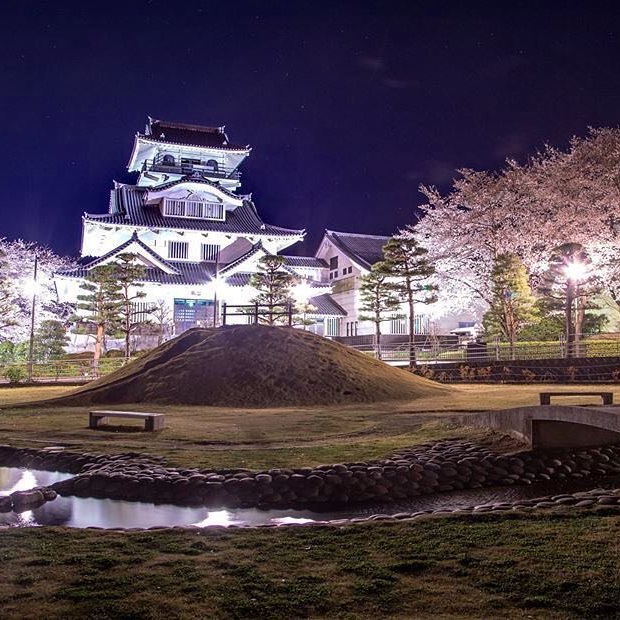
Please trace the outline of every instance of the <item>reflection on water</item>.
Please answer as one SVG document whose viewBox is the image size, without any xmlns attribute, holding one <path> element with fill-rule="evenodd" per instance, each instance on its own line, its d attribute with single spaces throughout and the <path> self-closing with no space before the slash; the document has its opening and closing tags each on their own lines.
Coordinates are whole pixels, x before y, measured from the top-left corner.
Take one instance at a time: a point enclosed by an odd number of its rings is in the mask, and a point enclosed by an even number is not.
<svg viewBox="0 0 620 620">
<path fill-rule="evenodd" d="M 301 524 L 382 514 L 462 508 L 488 503 L 513 502 L 518 500 L 590 489 L 597 486 L 618 487 L 620 482 L 616 477 L 602 480 L 553 481 L 528 486 L 494 487 L 457 491 L 424 496 L 402 502 L 351 507 L 338 511 L 317 512 L 306 510 L 213 509 L 202 507 L 185 507 L 106 499 L 67 497 L 60 497 L 38 508 L 21 513 L 0 513 L 0 524 L 22 527 L 49 525 L 57 525 L 81 528 L 89 527 L 112 528 L 139 528 L 185 526 L 207 527 L 216 525 L 225 526 L 252 526 L 268 524 Z M 26 490 L 36 486 L 46 486 L 72 476 L 63 473 L 0 467 L 0 496 L 9 494 L 17 490 Z"/>
</svg>

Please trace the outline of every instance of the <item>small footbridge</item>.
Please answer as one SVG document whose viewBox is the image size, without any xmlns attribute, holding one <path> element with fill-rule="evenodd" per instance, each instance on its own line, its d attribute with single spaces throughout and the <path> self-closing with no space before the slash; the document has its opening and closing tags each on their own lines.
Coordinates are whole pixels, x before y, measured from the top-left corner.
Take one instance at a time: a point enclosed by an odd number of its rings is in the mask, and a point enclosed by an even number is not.
<svg viewBox="0 0 620 620">
<path fill-rule="evenodd" d="M 528 441 L 533 448 L 568 448 L 601 445 L 620 442 L 620 406 L 608 405 L 594 406 L 539 405 L 484 412 L 459 417 L 459 423 L 464 425 L 502 430 L 518 436 Z"/>
</svg>

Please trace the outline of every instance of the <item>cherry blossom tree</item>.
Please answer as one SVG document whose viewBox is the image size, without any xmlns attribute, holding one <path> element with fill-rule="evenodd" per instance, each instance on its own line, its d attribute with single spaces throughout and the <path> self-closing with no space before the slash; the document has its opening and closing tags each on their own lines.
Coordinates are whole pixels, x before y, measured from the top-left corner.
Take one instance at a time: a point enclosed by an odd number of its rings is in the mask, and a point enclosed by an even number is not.
<svg viewBox="0 0 620 620">
<path fill-rule="evenodd" d="M 498 172 L 479 172 L 467 169 L 459 170 L 451 192 L 443 196 L 436 188 L 422 186 L 421 190 L 429 202 L 421 208 L 426 215 L 415 229 L 416 236 L 429 250 L 429 260 L 435 265 L 442 302 L 453 310 L 469 307 L 481 302 L 488 307 L 493 299 L 492 269 L 498 256 L 507 253 L 520 257 L 528 271 L 534 290 L 549 268 L 555 249 L 567 243 L 580 244 L 589 257 L 592 270 L 598 274 L 602 282 L 617 286 L 618 265 L 620 261 L 620 128 L 592 129 L 585 138 L 573 138 L 566 150 L 548 146 L 522 164 L 511 160 Z M 461 306 L 457 309 L 454 300 Z"/>
<path fill-rule="evenodd" d="M 53 277 L 55 272 L 74 266 L 72 260 L 57 255 L 47 247 L 21 240 L 11 241 L 0 237 L 0 338 L 18 342 L 26 340 L 29 335 L 32 307 L 32 297 L 36 294 L 35 319 L 35 330 L 42 322 L 50 320 L 67 321 L 72 313 L 71 309 L 59 303 Z M 35 255 L 38 263 L 36 282 L 33 282 Z"/>
</svg>

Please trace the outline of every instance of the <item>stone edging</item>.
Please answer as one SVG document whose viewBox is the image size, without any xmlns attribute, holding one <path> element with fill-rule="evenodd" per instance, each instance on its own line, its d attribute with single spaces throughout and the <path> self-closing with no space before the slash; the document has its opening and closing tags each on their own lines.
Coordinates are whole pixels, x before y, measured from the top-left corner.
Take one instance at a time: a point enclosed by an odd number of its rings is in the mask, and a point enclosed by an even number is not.
<svg viewBox="0 0 620 620">
<path fill-rule="evenodd" d="M 40 450 L 0 445 L 0 465 L 28 467 L 76 473 L 73 478 L 53 484 L 50 489 L 62 495 L 70 495 L 198 506 L 240 508 L 252 507 L 277 508 L 339 507 L 365 503 L 388 503 L 433 493 L 498 485 L 517 485 L 543 481 L 620 474 L 620 445 L 541 452 L 526 452 L 504 455 L 466 441 L 448 440 L 401 450 L 387 459 L 344 464 L 325 465 L 314 468 L 277 469 L 255 472 L 243 469 L 187 469 L 166 467 L 162 458 L 136 453 L 113 455 L 69 452 L 58 446 Z"/>
</svg>

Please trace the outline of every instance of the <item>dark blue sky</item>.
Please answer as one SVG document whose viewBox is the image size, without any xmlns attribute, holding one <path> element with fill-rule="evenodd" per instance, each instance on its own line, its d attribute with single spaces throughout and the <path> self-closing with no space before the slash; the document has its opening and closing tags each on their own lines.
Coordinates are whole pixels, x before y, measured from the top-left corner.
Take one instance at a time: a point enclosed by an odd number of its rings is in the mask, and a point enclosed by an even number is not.
<svg viewBox="0 0 620 620">
<path fill-rule="evenodd" d="M 563 147 L 573 134 L 585 135 L 588 126 L 620 124 L 620 11 L 615 2 L 329 2 L 237 2 L 132 0 L 103 2 L 22 0 L 3 5 L 3 35 L 0 39 L 0 74 L 2 78 L 0 152 L 3 180 L 0 186 L 1 236 L 39 241 L 66 255 L 78 253 L 82 212 L 106 212 L 111 179 L 130 181 L 126 168 L 135 132 L 143 129 L 147 117 L 210 125 L 225 124 L 232 142 L 252 145 L 253 152 L 245 164 L 242 191 L 252 191 L 261 216 L 271 224 L 308 229 L 307 243 L 298 252 L 313 252 L 324 228 L 386 235 L 414 220 L 416 205 L 424 201 L 417 188 L 421 182 L 448 188 L 456 167 L 497 168 L 508 155 L 522 159 L 547 142 Z"/>
</svg>

